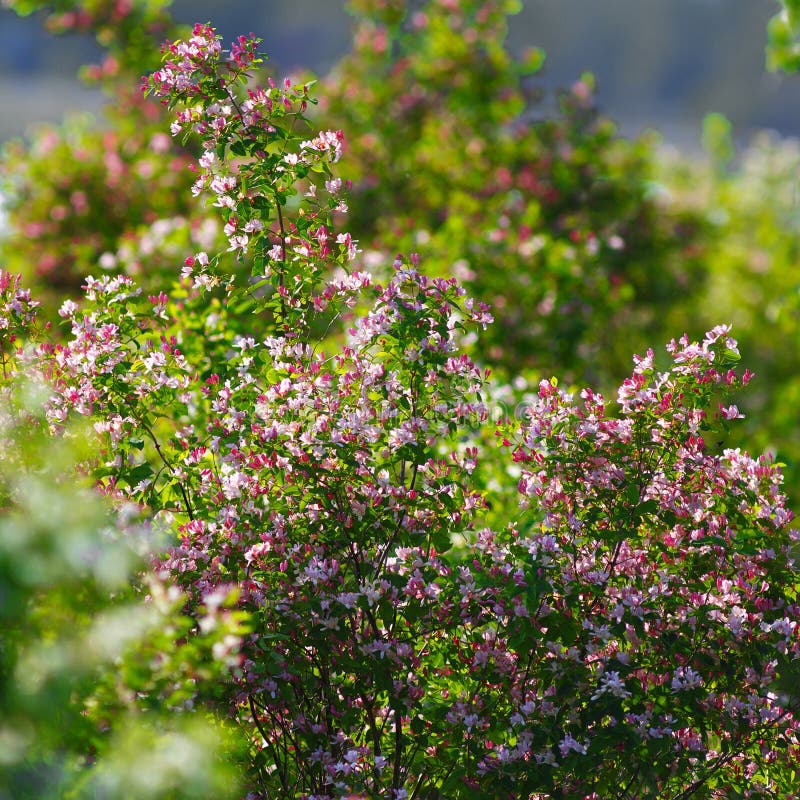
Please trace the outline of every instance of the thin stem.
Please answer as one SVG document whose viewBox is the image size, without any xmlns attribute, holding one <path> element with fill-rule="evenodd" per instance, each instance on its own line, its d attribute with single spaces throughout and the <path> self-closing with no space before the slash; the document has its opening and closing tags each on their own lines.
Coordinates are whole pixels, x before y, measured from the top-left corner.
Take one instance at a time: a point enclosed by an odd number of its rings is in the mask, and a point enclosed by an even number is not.
<svg viewBox="0 0 800 800">
<path fill-rule="evenodd" d="M 635 769 L 631 778 L 627 783 L 621 790 L 617 796 L 619 800 L 624 800 L 628 796 L 627 794 L 634 782 L 637 778 L 639 774 L 639 768 Z"/>
<path fill-rule="evenodd" d="M 278 292 L 280 299 L 281 313 L 282 321 L 285 325 L 286 307 L 284 295 L 280 290 L 285 288 L 284 283 L 284 275 L 287 260 L 286 255 L 286 231 L 281 206 L 276 190 L 275 197 L 276 209 L 281 241 L 281 268 L 278 274 Z"/>
<path fill-rule="evenodd" d="M 142 419 L 138 417 L 137 421 L 147 434 L 151 440 L 158 455 L 169 471 L 173 478 L 177 479 L 173 466 L 166 458 L 154 433 L 148 424 Z M 178 480 L 178 487 L 184 501 L 185 506 L 185 510 L 191 521 L 195 519 L 188 495 L 185 488 L 180 480 Z"/>
<path fill-rule="evenodd" d="M 398 791 L 400 787 L 401 777 L 402 751 L 402 720 L 400 710 L 397 706 L 394 710 L 395 724 L 395 745 L 393 775 L 393 789 Z"/>
<path fill-rule="evenodd" d="M 283 790 L 288 796 L 289 788 L 285 773 L 285 768 L 281 763 L 267 733 L 263 728 L 259 720 L 255 701 L 252 694 L 248 694 L 248 701 L 253 721 L 265 744 L 273 749 L 273 753 L 276 763 L 276 767 Z"/>
</svg>

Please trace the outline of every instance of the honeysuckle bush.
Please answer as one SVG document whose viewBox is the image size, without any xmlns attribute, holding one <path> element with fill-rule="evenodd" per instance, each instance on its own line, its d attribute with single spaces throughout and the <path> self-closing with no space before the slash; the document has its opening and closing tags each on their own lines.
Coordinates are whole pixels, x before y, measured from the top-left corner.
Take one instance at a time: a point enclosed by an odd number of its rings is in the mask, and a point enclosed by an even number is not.
<svg viewBox="0 0 800 800">
<path fill-rule="evenodd" d="M 322 118 L 349 132 L 344 164 L 355 185 L 350 199 L 353 231 L 376 259 L 388 247 L 422 251 L 430 272 L 457 276 L 471 292 L 491 303 L 497 322 L 478 342 L 477 356 L 514 375 L 524 367 L 548 376 L 556 368 L 565 379 L 599 381 L 610 387 L 626 373 L 631 349 L 644 349 L 654 332 L 663 337 L 675 299 L 702 287 L 702 217 L 676 206 L 664 207 L 652 191 L 658 149 L 653 136 L 630 141 L 618 136 L 614 124 L 599 114 L 593 98 L 594 80 L 588 73 L 551 99 L 534 81 L 545 55 L 534 48 L 515 58 L 505 43 L 508 28 L 523 5 L 517 0 L 430 0 L 412 5 L 399 0 L 356 0 L 349 4 L 355 18 L 354 49 L 325 78 Z"/>
<path fill-rule="evenodd" d="M 36 133 L 28 151 L 20 142 L 12 142 L 5 148 L 4 179 L 10 197 L 8 220 L 12 233 L 4 250 L 7 266 L 47 285 L 49 306 L 57 305 L 79 288 L 87 274 L 100 268 L 106 271 L 140 275 L 145 269 L 162 270 L 186 249 L 210 245 L 220 233 L 193 216 L 187 156 L 174 148 L 163 127 L 146 118 L 147 107 L 138 99 L 128 104 L 124 101 L 114 107 L 117 124 L 108 130 L 99 129 L 91 117 L 73 117 L 58 128 L 46 125 Z"/>
<path fill-rule="evenodd" d="M 250 741 L 242 793 L 255 798 L 583 798 L 796 797 L 798 670 L 797 533 L 791 529 L 778 467 L 725 445 L 726 429 L 741 415 L 731 393 L 750 381 L 727 325 L 714 326 L 701 341 L 673 339 L 661 364 L 650 350 L 637 357 L 612 406 L 591 389 L 572 396 L 553 379 L 540 382 L 522 417 L 497 418 L 494 388 L 464 349 L 492 323 L 489 309 L 451 278 L 427 277 L 419 255 L 393 256 L 389 279 L 373 276 L 354 236 L 344 228 L 348 182 L 336 172 L 344 134 L 308 124 L 309 85 L 248 82 L 260 59 L 255 38 L 242 36 L 226 53 L 209 25 L 197 25 L 189 39 L 173 42 L 146 87 L 173 111 L 172 133 L 201 141 L 195 188 L 219 215 L 227 245 L 219 252 L 188 252 L 172 286 L 150 294 L 127 276 L 88 277 L 82 302 L 66 301 L 60 311 L 67 329 L 61 338 L 34 323 L 32 301 L 14 276 L 2 273 L 3 381 L 11 392 L 24 374 L 35 377 L 46 397 L 36 408 L 57 443 L 83 421 L 86 443 L 79 467 L 117 509 L 132 509 L 167 541 L 147 546 L 154 575 L 186 598 L 181 624 L 145 646 L 145 688 L 125 696 L 130 707 L 180 723 L 187 708 L 226 710 Z M 97 739 L 124 716 L 115 683 L 102 682 L 84 723 Z M 125 756 L 111 756 L 79 774 L 121 788 Z"/>
<path fill-rule="evenodd" d="M 315 114 L 316 125 L 348 130 L 345 166 L 354 183 L 349 228 L 367 252 L 366 262 L 390 271 L 393 251 L 422 250 L 428 273 L 458 276 L 474 294 L 491 303 L 499 323 L 478 340 L 473 355 L 512 377 L 525 364 L 533 381 L 556 370 L 566 382 L 593 381 L 609 391 L 626 372 L 628 355 L 684 329 L 698 336 L 721 315 L 735 320 L 769 392 L 754 392 L 745 406 L 752 421 L 748 442 L 794 464 L 796 434 L 785 410 L 792 407 L 793 348 L 775 348 L 775 341 L 795 337 L 788 309 L 778 327 L 759 310 L 785 308 L 793 292 L 791 257 L 794 233 L 789 212 L 794 181 L 790 163 L 778 158 L 763 190 L 755 191 L 750 168 L 721 170 L 689 159 L 665 157 L 648 139 L 630 143 L 614 135 L 613 124 L 598 116 L 591 97 L 591 78 L 585 77 L 561 97 L 562 111 L 554 113 L 538 96 L 532 76 L 544 57 L 537 50 L 516 61 L 503 45 L 508 23 L 519 4 L 502 0 L 421 3 L 412 14 L 403 3 L 351 3 L 356 25 L 354 50 L 325 81 L 324 108 Z M 111 98 L 99 128 L 86 119 L 42 132 L 29 147 L 16 142 L 7 148 L 3 166 L 10 230 L 1 249 L 6 268 L 43 278 L 52 289 L 39 295 L 51 309 L 96 270 L 132 275 L 153 294 L 168 288 L 172 266 L 186 249 L 212 251 L 226 240 L 216 220 L 185 191 L 193 179 L 183 168 L 198 144 L 167 146 L 166 122 L 155 103 L 143 103 L 131 94 L 141 72 L 153 66 L 158 36 L 178 37 L 167 3 L 5 0 L 19 13 L 44 12 L 51 31 L 92 31 L 109 54 L 102 66 L 84 71 L 102 83 Z M 763 261 L 765 248 L 774 251 L 770 282 L 755 285 L 748 264 Z M 757 163 L 764 148 L 756 146 L 743 156 L 743 163 Z M 742 312 L 757 295 L 752 315 Z"/>
<path fill-rule="evenodd" d="M 730 124 L 712 116 L 706 128 L 710 157 L 705 160 L 664 153 L 661 183 L 665 190 L 663 202 L 693 209 L 704 217 L 716 244 L 702 256 L 708 273 L 703 291 L 685 296 L 672 317 L 681 330 L 696 324 L 712 326 L 719 309 L 727 309 L 727 319 L 733 324 L 743 351 L 750 354 L 758 379 L 754 388 L 743 397 L 740 405 L 745 416 L 731 440 L 756 452 L 772 452 L 785 464 L 786 489 L 796 509 L 800 444 L 795 408 L 800 396 L 798 349 L 798 283 L 796 271 L 797 245 L 800 223 L 796 176 L 800 161 L 797 141 L 778 139 L 775 135 L 759 134 L 744 148 L 734 148 Z"/>
</svg>

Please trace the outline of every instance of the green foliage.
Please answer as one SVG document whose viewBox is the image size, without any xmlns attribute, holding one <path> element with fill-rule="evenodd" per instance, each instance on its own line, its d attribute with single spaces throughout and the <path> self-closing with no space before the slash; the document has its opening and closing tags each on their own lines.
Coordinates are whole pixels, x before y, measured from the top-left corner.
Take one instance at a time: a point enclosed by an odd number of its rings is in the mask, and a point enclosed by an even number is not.
<svg viewBox="0 0 800 800">
<path fill-rule="evenodd" d="M 800 4 L 795 0 L 777 0 L 782 7 L 781 11 L 771 18 L 767 27 L 768 44 L 766 50 L 766 62 L 768 69 L 775 71 L 796 72 L 800 64 Z"/>
<path fill-rule="evenodd" d="M 715 167 L 721 170 L 726 168 L 735 156 L 735 151 L 732 133 L 732 127 L 730 122 L 724 115 L 717 113 L 708 113 L 703 121 L 702 140 L 703 148 Z"/>
</svg>

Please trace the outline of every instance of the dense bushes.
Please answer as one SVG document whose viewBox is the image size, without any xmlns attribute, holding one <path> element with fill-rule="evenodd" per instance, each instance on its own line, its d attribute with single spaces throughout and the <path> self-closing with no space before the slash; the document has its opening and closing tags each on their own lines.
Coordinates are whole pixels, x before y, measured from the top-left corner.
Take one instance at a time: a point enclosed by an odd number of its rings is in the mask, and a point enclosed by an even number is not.
<svg viewBox="0 0 800 800">
<path fill-rule="evenodd" d="M 329 99 L 317 110 L 308 84 L 254 79 L 261 69 L 256 39 L 242 36 L 225 52 L 208 24 L 170 45 L 144 88 L 166 105 L 121 105 L 102 136 L 87 127 L 49 133 L 50 150 L 7 150 L 12 233 L 4 249 L 39 277 L 48 251 L 66 256 L 49 288 L 63 322 L 51 331 L 17 276 L 2 274 L 3 503 L 2 592 L 14 600 L 3 620 L 3 739 L 13 742 L 1 764 L 8 796 L 203 797 L 239 792 L 251 798 L 584 798 L 793 797 L 796 790 L 798 620 L 796 542 L 776 465 L 727 444 L 744 402 L 730 395 L 751 382 L 727 325 L 707 324 L 708 334 L 672 339 L 663 358 L 642 345 L 666 323 L 702 320 L 707 304 L 764 267 L 762 248 L 779 288 L 792 252 L 780 205 L 762 202 L 763 186 L 786 186 L 779 168 L 751 158 L 726 174 L 724 126 L 708 130 L 721 158 L 693 184 L 646 141 L 622 142 L 592 108 L 588 76 L 571 88 L 553 119 L 532 122 L 524 75 L 541 57 L 516 66 L 501 47 L 510 3 L 432 0 L 410 16 L 399 2 L 358 2 L 357 49 L 326 84 Z M 163 31 L 162 4 L 60 6 L 59 25 L 97 28 L 117 53 L 105 79 L 123 82 L 150 54 L 126 26 L 153 17 Z M 789 358 L 758 349 L 764 326 L 744 332 L 778 384 Z M 613 389 L 613 407 L 596 390 L 568 391 L 568 384 L 589 375 Z M 106 498 L 69 504 L 75 474 Z M 48 177 L 73 148 L 87 157 L 55 184 Z M 80 225 L 53 226 L 52 209 L 68 206 Z M 183 193 L 174 165 L 192 160 L 195 174 Z M 620 351 L 636 346 L 633 372 L 620 377 Z M 793 328 L 785 289 L 773 317 Z M 64 291 L 88 270 L 79 302 Z M 77 213 L 78 182 L 93 212 Z M 781 397 L 781 387 L 762 383 L 761 398 Z M 60 727 L 48 725 L 44 704 L 59 711 Z M 182 151 L 161 139 L 167 129 L 184 142 Z M 489 377 L 493 362 L 509 386 Z M 745 322 L 761 312 L 740 305 Z"/>
</svg>

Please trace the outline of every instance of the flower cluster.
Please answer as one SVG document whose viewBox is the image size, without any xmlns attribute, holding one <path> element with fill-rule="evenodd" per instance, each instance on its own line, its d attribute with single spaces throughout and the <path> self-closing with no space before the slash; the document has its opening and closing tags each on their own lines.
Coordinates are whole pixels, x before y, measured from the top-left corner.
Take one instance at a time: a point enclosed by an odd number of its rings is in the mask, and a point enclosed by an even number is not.
<svg viewBox="0 0 800 800">
<path fill-rule="evenodd" d="M 502 658 L 517 665 L 505 685 L 512 715 L 508 731 L 485 736 L 494 743 L 481 756 L 486 776 L 513 776 L 516 783 L 541 792 L 552 779 L 572 787 L 575 796 L 604 796 L 625 774 L 627 798 L 653 792 L 660 797 L 677 797 L 685 782 L 732 787 L 746 774 L 750 778 L 787 748 L 795 754 L 800 743 L 795 691 L 781 689 L 775 673 L 798 659 L 800 605 L 786 587 L 793 583 L 797 534 L 789 529 L 779 470 L 763 458 L 753 459 L 737 450 L 711 451 L 702 434 L 713 430 L 714 401 L 744 381 L 731 367 L 738 354 L 727 326 L 718 326 L 700 344 L 683 339 L 668 346 L 673 367 L 658 373 L 649 352 L 619 389 L 620 416 L 609 415 L 603 397 L 584 389 L 579 404 L 552 382 L 543 381 L 518 436 L 508 435 L 515 462 L 522 466 L 519 488 L 523 508 L 531 508 L 532 517 L 503 535 L 484 539 L 483 569 L 505 577 L 479 593 L 480 581 L 467 577 L 470 596 L 486 596 L 507 621 L 509 641 Z M 597 758 L 607 737 L 626 742 L 624 756 Z M 482 724 L 496 726 L 497 706 Z"/>
<path fill-rule="evenodd" d="M 201 82 L 203 78 L 215 73 L 221 53 L 220 43 L 212 27 L 199 23 L 195 25 L 190 39 L 170 44 L 168 48 L 170 59 L 166 60 L 162 68 L 153 73 L 151 80 L 159 95 L 164 96 L 174 92 L 187 97 L 202 96 Z"/>
<path fill-rule="evenodd" d="M 308 140 L 294 132 L 304 122 L 309 100 L 309 86 L 292 84 L 287 78 L 280 87 L 270 78 L 267 87 L 248 88 L 245 99 L 238 95 L 241 80 L 262 61 L 257 55 L 258 38 L 241 36 L 232 47 L 230 60 L 222 60 L 222 48 L 212 28 L 198 24 L 189 41 L 171 44 L 164 67 L 144 81 L 144 88 L 171 108 L 182 104 L 171 127 L 173 135 L 200 135 L 203 151 L 198 161 L 198 175 L 192 190 L 195 195 L 207 192 L 222 211 L 229 252 L 252 257 L 252 277 L 273 284 L 276 297 L 271 307 L 287 328 L 305 325 L 308 294 L 319 288 L 326 262 L 335 261 L 345 267 L 359 252 L 350 234 L 342 231 L 334 236 L 331 214 L 348 210 L 342 194 L 347 184 L 332 174 L 331 167 L 342 156 L 342 132 L 322 131 Z M 292 196 L 302 194 L 293 217 L 284 211 Z"/>
<path fill-rule="evenodd" d="M 32 299 L 30 290 L 22 288 L 22 279 L 20 275 L 14 275 L 0 268 L 0 365 L 4 381 L 12 375 L 13 352 L 29 338 L 36 322 L 39 303 Z"/>
<path fill-rule="evenodd" d="M 21 279 L 19 275 L 14 275 L 4 270 L 0 270 L 0 299 L 3 303 L 0 307 L 0 329 L 7 331 L 13 331 L 18 328 L 27 329 L 35 319 L 39 303 L 31 298 L 30 290 L 21 288 Z"/>
</svg>

